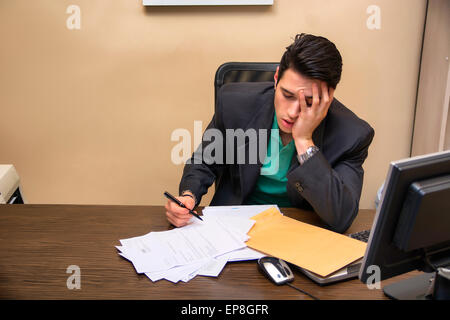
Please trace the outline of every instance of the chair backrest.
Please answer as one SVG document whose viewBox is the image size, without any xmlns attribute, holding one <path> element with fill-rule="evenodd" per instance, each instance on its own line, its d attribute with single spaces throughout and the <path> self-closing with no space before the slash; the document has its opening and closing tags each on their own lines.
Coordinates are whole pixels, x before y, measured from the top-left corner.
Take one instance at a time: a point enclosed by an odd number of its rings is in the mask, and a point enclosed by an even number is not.
<svg viewBox="0 0 450 320">
<path fill-rule="evenodd" d="M 215 102 L 216 100 L 218 91 L 222 85 L 232 82 L 251 82 L 274 81 L 274 75 L 279 64 L 280 63 L 260 62 L 228 62 L 221 65 L 217 70 L 215 76 Z"/>
</svg>

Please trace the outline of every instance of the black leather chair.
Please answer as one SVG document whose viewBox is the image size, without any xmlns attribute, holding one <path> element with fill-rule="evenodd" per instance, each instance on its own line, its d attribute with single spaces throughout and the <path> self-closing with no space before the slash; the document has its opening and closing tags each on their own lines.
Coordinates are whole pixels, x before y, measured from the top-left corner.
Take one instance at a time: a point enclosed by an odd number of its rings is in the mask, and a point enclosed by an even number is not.
<svg viewBox="0 0 450 320">
<path fill-rule="evenodd" d="M 253 82 L 274 81 L 274 75 L 279 64 L 280 63 L 260 62 L 228 62 L 221 65 L 217 70 L 215 76 L 215 102 L 217 98 L 217 93 L 221 86 L 227 83 L 234 82 Z"/>
<path fill-rule="evenodd" d="M 279 64 L 280 63 L 260 62 L 228 62 L 221 65 L 216 71 L 214 84 L 215 90 L 215 108 L 217 107 L 216 103 L 218 91 L 222 85 L 232 82 L 255 82 L 274 81 L 274 75 Z M 214 186 L 217 186 L 217 181 L 215 181 Z"/>
</svg>

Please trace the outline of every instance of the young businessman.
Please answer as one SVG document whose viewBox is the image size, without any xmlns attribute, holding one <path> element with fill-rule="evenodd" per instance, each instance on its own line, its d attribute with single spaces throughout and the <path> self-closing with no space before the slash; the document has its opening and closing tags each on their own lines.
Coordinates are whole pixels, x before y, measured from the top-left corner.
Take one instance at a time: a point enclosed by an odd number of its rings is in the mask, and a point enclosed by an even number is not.
<svg viewBox="0 0 450 320">
<path fill-rule="evenodd" d="M 219 161 L 204 154 L 212 139 L 203 137 L 202 144 L 194 153 L 185 166 L 179 188 L 180 194 L 179 200 L 190 208 L 194 208 L 211 185 L 216 181 L 216 189 L 211 205 L 276 204 L 280 206 L 313 209 L 333 231 L 343 232 L 350 226 L 358 212 L 364 172 L 362 166 L 368 154 L 368 149 L 374 135 L 373 129 L 336 99 L 334 93 L 341 76 L 342 58 L 334 44 L 325 38 L 306 34 L 299 34 L 283 55 L 274 77 L 275 82 L 245 83 L 235 83 L 224 85 L 218 93 L 216 111 L 206 131 L 215 130 L 225 136 L 228 130 L 268 130 L 270 138 L 266 139 L 258 135 L 257 141 L 247 139 L 239 145 L 230 145 L 231 140 L 224 138 L 224 154 Z M 186 225 L 192 216 L 184 209 L 169 201 L 166 205 L 166 215 L 169 222 L 178 227 Z M 252 152 L 255 143 L 262 148 L 269 161 L 259 160 L 252 164 L 248 156 L 244 162 L 225 160 L 227 153 L 235 154 L 241 151 Z M 277 162 L 276 171 L 269 170 L 275 156 Z"/>
</svg>

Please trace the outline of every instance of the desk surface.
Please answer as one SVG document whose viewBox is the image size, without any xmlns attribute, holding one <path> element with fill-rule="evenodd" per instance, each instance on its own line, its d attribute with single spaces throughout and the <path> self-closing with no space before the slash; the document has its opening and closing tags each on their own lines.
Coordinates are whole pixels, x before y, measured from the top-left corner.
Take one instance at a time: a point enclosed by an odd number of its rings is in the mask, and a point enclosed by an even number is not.
<svg viewBox="0 0 450 320">
<path fill-rule="evenodd" d="M 257 269 L 256 261 L 228 263 L 218 278 L 198 276 L 187 283 L 174 284 L 165 280 L 153 283 L 144 275 L 137 274 L 131 263 L 119 256 L 115 246 L 120 245 L 119 240 L 145 234 L 151 231 L 160 231 L 169 230 L 170 226 L 165 217 L 163 206 L 89 206 L 67 205 L 0 205 L 0 299 L 7 299 L 220 299 L 258 300 L 263 299 L 310 299 L 289 286 L 277 286 L 268 281 Z M 386 299 L 381 289 L 370 290 L 357 279 L 321 287 L 299 272 L 296 272 L 293 284 L 322 299 Z M 361 210 L 356 220 L 347 232 L 350 233 L 370 228 L 374 217 L 374 210 Z M 304 222 L 321 226 L 320 220 L 314 213 L 295 209 L 283 209 L 284 214 Z M 78 265 L 81 271 L 81 290 L 68 290 L 66 283 L 70 274 L 65 272 L 70 265 Z M 382 286 L 409 276 L 403 275 L 382 282 Z"/>
</svg>

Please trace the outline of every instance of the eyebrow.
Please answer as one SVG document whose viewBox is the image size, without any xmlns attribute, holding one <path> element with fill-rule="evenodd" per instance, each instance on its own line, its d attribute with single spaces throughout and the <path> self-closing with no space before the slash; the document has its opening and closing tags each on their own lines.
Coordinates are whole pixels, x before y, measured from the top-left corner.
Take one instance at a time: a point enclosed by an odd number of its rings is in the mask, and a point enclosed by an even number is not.
<svg viewBox="0 0 450 320">
<path fill-rule="evenodd" d="M 288 94 L 295 96 L 296 94 L 292 92 L 281 86 L 280 85 L 281 90 Z M 306 96 L 305 94 L 305 99 L 311 99 L 314 97 L 312 96 Z"/>
<path fill-rule="evenodd" d="M 280 86 L 280 87 L 282 90 L 283 91 L 288 94 L 296 96 L 294 95 L 296 94 L 292 92 L 283 87 Z"/>
</svg>

